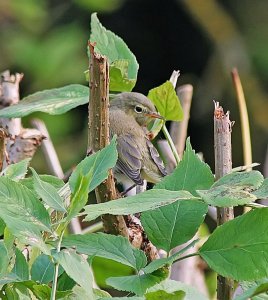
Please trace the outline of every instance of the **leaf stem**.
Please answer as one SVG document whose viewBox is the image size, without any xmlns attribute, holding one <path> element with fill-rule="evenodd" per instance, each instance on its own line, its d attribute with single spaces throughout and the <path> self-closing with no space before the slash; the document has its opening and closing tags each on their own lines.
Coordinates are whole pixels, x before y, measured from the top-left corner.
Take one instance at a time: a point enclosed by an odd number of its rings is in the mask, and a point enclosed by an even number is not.
<svg viewBox="0 0 268 300">
<path fill-rule="evenodd" d="M 162 128 L 162 130 L 169 145 L 171 149 L 177 164 L 179 164 L 180 160 L 180 158 L 177 152 L 176 148 L 170 135 L 165 124 L 164 124 Z"/>
<path fill-rule="evenodd" d="M 59 263 L 57 262 L 54 267 L 54 273 L 52 286 L 52 290 L 50 300 L 56 300 L 57 283 L 58 277 L 59 267 Z M 56 250 L 58 254 L 60 252 L 61 244 L 64 232 L 66 227 L 62 230 L 57 246 L 57 248 Z"/>
<path fill-rule="evenodd" d="M 179 258 L 174 261 L 173 264 L 184 259 L 195 256 L 199 255 L 199 253 L 197 252 L 193 253 L 192 253 Z"/>
</svg>

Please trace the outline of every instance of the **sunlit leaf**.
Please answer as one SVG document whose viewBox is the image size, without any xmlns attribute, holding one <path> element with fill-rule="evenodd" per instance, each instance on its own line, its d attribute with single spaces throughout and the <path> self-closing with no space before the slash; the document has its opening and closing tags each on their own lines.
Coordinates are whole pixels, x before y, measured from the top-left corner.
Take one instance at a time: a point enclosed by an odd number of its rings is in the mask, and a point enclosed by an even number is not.
<svg viewBox="0 0 268 300">
<path fill-rule="evenodd" d="M 264 221 L 268 219 L 268 208 L 263 208 L 261 209 L 256 209 L 234 219 L 218 227 L 211 235 L 200 249 L 200 255 L 208 264 L 216 272 L 223 276 L 232 278 L 239 281 L 246 280 L 256 280 L 268 276 L 267 262 L 268 260 L 268 224 Z"/>
<path fill-rule="evenodd" d="M 152 189 L 154 190 L 149 190 L 143 193 L 138 194 L 134 196 L 129 196 L 129 197 L 103 203 L 98 204 L 94 204 L 85 206 L 85 212 L 86 216 L 84 220 L 93 220 L 102 215 L 102 214 L 121 215 L 127 215 L 154 209 L 158 208 L 158 207 L 167 205 L 179 200 L 188 199 L 197 199 L 187 191 L 174 191 L 162 190 Z"/>
<path fill-rule="evenodd" d="M 124 237 L 120 236 L 116 236 L 102 233 L 96 233 L 94 234 L 74 235 L 70 235 L 64 238 L 63 239 L 62 245 L 66 247 L 74 247 L 77 251 L 77 252 L 89 255 L 93 255 L 109 259 L 111 259 L 139 270 L 146 265 L 146 257 L 144 253 L 140 250 L 133 248 L 128 240 Z"/>
<path fill-rule="evenodd" d="M 177 121 L 181 121 L 183 118 L 183 111 L 180 102 L 173 86 L 171 82 L 170 81 L 166 81 L 165 83 L 157 87 L 150 90 L 148 96 L 149 99 L 153 102 L 161 116 L 165 118 L 167 120 Z"/>
<path fill-rule="evenodd" d="M 26 116 L 34 112 L 40 111 L 41 112 L 45 112 L 53 115 L 62 114 L 80 105 L 85 104 L 89 102 L 89 88 L 85 86 L 77 84 L 73 84 L 63 87 L 54 89 L 46 90 L 39 92 L 35 93 L 24 98 L 17 104 L 10 106 L 0 110 L 0 117 L 10 118 L 21 117 Z"/>
</svg>

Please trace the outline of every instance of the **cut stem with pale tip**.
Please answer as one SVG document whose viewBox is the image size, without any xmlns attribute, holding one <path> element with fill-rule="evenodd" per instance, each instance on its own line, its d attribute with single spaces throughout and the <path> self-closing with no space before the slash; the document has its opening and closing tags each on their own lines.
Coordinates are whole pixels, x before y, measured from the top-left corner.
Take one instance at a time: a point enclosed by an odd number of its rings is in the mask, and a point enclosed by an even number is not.
<svg viewBox="0 0 268 300">
<path fill-rule="evenodd" d="M 229 116 L 229 111 L 225 115 L 223 108 L 219 104 L 219 102 L 214 102 L 215 107 L 214 114 L 214 134 L 215 168 L 215 176 L 216 180 L 229 173 L 232 171 L 232 159 L 231 136 L 233 122 L 230 121 Z M 228 278 L 218 275 L 217 278 L 217 300 L 230 300 L 232 296 L 234 285 L 233 279 Z M 218 207 L 217 210 L 217 224 L 218 226 L 223 224 L 234 218 L 234 212 L 232 207 L 228 207 L 224 208 Z"/>
</svg>

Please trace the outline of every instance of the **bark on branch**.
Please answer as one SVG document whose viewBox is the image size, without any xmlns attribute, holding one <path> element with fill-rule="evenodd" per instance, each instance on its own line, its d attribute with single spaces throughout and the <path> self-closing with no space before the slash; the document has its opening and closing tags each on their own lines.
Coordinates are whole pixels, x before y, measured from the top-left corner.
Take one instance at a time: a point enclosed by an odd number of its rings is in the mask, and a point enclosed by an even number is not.
<svg viewBox="0 0 268 300">
<path fill-rule="evenodd" d="M 99 54 L 94 51 L 94 44 L 89 42 L 90 58 L 89 72 L 90 76 L 89 85 L 90 90 L 89 113 L 88 148 L 88 154 L 93 153 L 103 148 L 109 144 L 109 72 L 107 58 Z M 103 219 L 104 231 L 109 233 L 122 235 L 128 237 L 128 231 L 123 216 L 104 215 L 102 218 Z M 112 172 L 110 170 L 107 180 L 103 183 L 95 190 L 98 203 L 104 202 L 116 199 L 118 199 Z"/>
</svg>

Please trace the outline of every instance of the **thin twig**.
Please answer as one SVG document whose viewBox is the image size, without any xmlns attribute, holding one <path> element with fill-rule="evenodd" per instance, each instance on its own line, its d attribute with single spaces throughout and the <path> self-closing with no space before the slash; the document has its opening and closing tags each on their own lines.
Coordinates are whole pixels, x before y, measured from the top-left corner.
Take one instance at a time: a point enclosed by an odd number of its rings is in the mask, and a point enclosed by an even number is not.
<svg viewBox="0 0 268 300">
<path fill-rule="evenodd" d="M 214 102 L 215 106 L 214 115 L 214 138 L 215 160 L 215 174 L 216 180 L 232 171 L 232 160 L 231 139 L 232 123 L 229 118 L 229 111 L 225 114 L 222 107 L 220 106 L 218 102 Z M 230 300 L 233 292 L 234 283 L 231 279 L 218 275 L 217 278 L 217 300 Z M 226 208 L 217 208 L 217 222 L 219 226 L 223 224 L 234 218 L 234 213 L 232 207 L 228 207 Z"/>
<path fill-rule="evenodd" d="M 51 139 L 46 126 L 44 122 L 42 120 L 38 119 L 33 119 L 32 121 L 31 119 L 31 124 L 43 134 L 45 138 L 42 142 L 41 147 L 45 157 L 45 159 L 51 173 L 59 178 L 64 178 L 64 174 L 57 154 L 54 146 Z"/>
<path fill-rule="evenodd" d="M 52 290 L 50 300 L 55 300 L 56 298 L 57 287 L 57 283 L 59 268 L 59 264 L 57 261 L 54 266 L 54 273 L 52 285 Z M 57 253 L 59 253 L 61 248 L 61 244 L 64 233 L 65 230 L 62 230 L 60 237 L 57 244 L 57 250 L 56 248 Z"/>
</svg>

